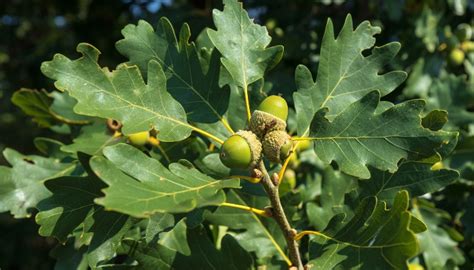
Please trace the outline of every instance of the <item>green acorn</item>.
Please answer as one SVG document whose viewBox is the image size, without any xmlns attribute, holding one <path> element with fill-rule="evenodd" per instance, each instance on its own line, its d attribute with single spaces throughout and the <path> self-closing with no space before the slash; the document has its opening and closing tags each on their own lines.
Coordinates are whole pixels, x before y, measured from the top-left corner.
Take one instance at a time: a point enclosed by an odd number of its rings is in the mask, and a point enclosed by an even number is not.
<svg viewBox="0 0 474 270">
<path fill-rule="evenodd" d="M 242 130 L 237 132 L 226 140 L 222 146 L 220 154 L 220 159 L 224 165 L 230 168 L 246 169 L 250 169 L 256 166 L 256 164 L 261 160 L 262 145 L 255 134 L 250 131 L 244 131 Z"/>
<path fill-rule="evenodd" d="M 458 25 L 455 33 L 457 37 L 461 42 L 464 41 L 470 40 L 472 36 L 472 29 L 470 25 L 466 23 L 462 23 Z"/>
<path fill-rule="evenodd" d="M 286 102 L 282 97 L 273 95 L 264 99 L 257 109 L 253 113 L 251 118 L 249 127 L 259 138 L 263 138 L 266 133 L 277 130 L 286 130 L 286 122 L 288 114 L 288 106 Z"/>
<path fill-rule="evenodd" d="M 264 138 L 262 146 L 263 146 L 263 152 L 266 157 L 272 162 L 276 163 L 280 163 L 286 159 L 289 155 L 293 146 L 293 143 L 290 136 L 285 131 L 277 130 L 276 131 L 272 131 L 266 134 Z"/>
<path fill-rule="evenodd" d="M 456 48 L 452 50 L 449 55 L 449 59 L 450 63 L 454 66 L 458 66 L 462 64 L 465 58 L 465 53 L 460 49 Z"/>
</svg>

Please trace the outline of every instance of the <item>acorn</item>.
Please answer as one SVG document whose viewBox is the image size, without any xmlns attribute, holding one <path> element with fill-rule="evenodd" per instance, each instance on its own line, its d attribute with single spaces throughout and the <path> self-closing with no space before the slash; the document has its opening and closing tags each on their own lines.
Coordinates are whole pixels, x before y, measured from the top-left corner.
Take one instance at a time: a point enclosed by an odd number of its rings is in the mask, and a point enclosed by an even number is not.
<svg viewBox="0 0 474 270">
<path fill-rule="evenodd" d="M 465 53 L 460 49 L 456 48 L 450 51 L 449 57 L 450 63 L 455 66 L 458 66 L 462 64 L 465 58 Z"/>
<path fill-rule="evenodd" d="M 145 145 L 148 141 L 150 137 L 150 135 L 148 131 L 143 131 L 145 132 L 141 132 L 130 134 L 128 137 L 128 139 L 130 143 L 136 146 L 141 146 Z"/>
<path fill-rule="evenodd" d="M 467 53 L 474 52 L 474 42 L 470 41 L 465 41 L 461 43 L 460 48 L 465 52 L 469 52 Z"/>
<path fill-rule="evenodd" d="M 462 23 L 458 25 L 455 33 L 457 37 L 461 42 L 463 41 L 470 40 L 472 36 L 472 28 L 469 24 L 465 23 Z"/>
<path fill-rule="evenodd" d="M 291 152 L 293 145 L 291 138 L 285 131 L 278 130 L 272 131 L 266 134 L 264 138 L 262 146 L 263 146 L 263 152 L 265 156 L 272 162 L 276 163 L 280 163 L 288 157 Z"/>
<path fill-rule="evenodd" d="M 220 159 L 224 165 L 230 168 L 243 169 L 249 169 L 254 168 L 261 159 L 262 145 L 255 134 L 253 132 L 241 130 L 237 132 L 226 140 L 222 146 L 220 154 Z"/>
<path fill-rule="evenodd" d="M 309 140 L 301 140 L 303 141 L 299 141 L 297 145 L 296 150 L 297 152 L 301 152 L 305 151 L 311 147 L 311 141 Z"/>
<path fill-rule="evenodd" d="M 251 118 L 249 127 L 251 131 L 255 133 L 259 138 L 263 138 L 265 134 L 271 131 L 280 130 L 286 130 L 286 122 L 288 114 L 288 106 L 285 100 L 279 96 L 273 95 L 264 99 L 259 106 L 253 113 Z"/>
</svg>

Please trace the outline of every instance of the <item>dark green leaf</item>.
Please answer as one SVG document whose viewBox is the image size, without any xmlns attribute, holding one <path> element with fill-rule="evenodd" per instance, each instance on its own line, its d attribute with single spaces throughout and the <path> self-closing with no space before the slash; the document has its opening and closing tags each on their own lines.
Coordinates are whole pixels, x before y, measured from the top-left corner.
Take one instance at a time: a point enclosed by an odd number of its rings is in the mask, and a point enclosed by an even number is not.
<svg viewBox="0 0 474 270">
<path fill-rule="evenodd" d="M 445 111 L 437 110 L 433 110 L 423 117 L 422 122 L 422 126 L 431 130 L 436 131 L 441 130 L 443 127 L 448 121 L 448 113 Z"/>
<path fill-rule="evenodd" d="M 105 197 L 95 201 L 109 209 L 110 209 L 138 217 L 147 217 L 158 212 L 170 212 L 174 213 L 190 211 L 195 208 L 208 205 L 218 205 L 226 200 L 222 188 L 236 188 L 240 187 L 238 179 L 228 180 L 216 180 L 201 173 L 189 164 L 173 163 L 167 169 L 155 159 L 150 158 L 134 147 L 126 144 L 118 144 L 113 146 L 106 147 L 103 152 L 107 159 L 100 157 L 94 157 L 91 162 L 94 172 L 110 186 L 104 190 Z"/>
<path fill-rule="evenodd" d="M 30 89 L 22 88 L 14 93 L 12 97 L 12 103 L 21 108 L 24 113 L 34 118 L 33 120 L 43 127 L 49 127 L 55 124 L 55 119 L 50 112 L 49 108 L 52 103 L 52 98 L 48 96 L 47 92 L 43 90 L 41 91 Z"/>
<path fill-rule="evenodd" d="M 238 209 L 226 207 L 219 207 L 216 211 L 211 214 L 206 215 L 206 219 L 213 224 L 227 226 L 233 230 L 242 231 L 235 236 L 237 240 L 243 248 L 249 252 L 255 252 L 259 258 L 270 258 L 278 255 L 278 259 L 282 259 L 279 252 L 284 252 L 285 242 L 283 234 L 276 223 L 270 219 L 263 220 L 255 214 Z M 244 196 L 233 191 L 227 193 L 227 202 L 250 206 L 257 208 L 262 208 L 268 204 L 268 199 L 261 197 L 247 196 L 244 201 Z"/>
<path fill-rule="evenodd" d="M 366 166 L 370 165 L 380 170 L 387 170 L 394 173 L 398 168 L 397 164 L 402 159 L 417 160 L 437 155 L 435 149 L 449 142 L 452 137 L 456 137 L 458 134 L 441 131 L 432 131 L 421 126 L 421 119 L 420 115 L 424 107 L 424 102 L 420 100 L 413 100 L 398 104 L 379 114 L 375 113 L 380 97 L 379 91 L 375 91 L 368 94 L 358 101 L 349 106 L 330 122 L 326 117 L 327 109 L 320 110 L 315 116 L 311 125 L 310 137 L 314 142 L 314 147 L 317 154 L 322 161 L 329 163 L 334 160 L 343 172 L 364 179 L 370 178 L 370 172 Z"/>
<path fill-rule="evenodd" d="M 124 38 L 116 44 L 118 51 L 130 59 L 129 63 L 138 65 L 144 75 L 147 71 L 149 60 L 155 60 L 161 64 L 164 70 L 170 77 L 167 83 L 167 89 L 172 96 L 181 103 L 187 113 L 189 121 L 196 122 L 212 123 L 220 120 L 224 121 L 222 117 L 226 110 L 229 100 L 229 89 L 218 87 L 220 66 L 218 53 L 212 53 L 205 74 L 201 64 L 194 43 L 188 43 L 191 33 L 188 25 L 184 24 L 177 40 L 173 27 L 168 19 L 161 18 L 155 33 L 151 25 L 144 21 L 139 21 L 137 25 L 128 25 L 122 31 Z"/>
<path fill-rule="evenodd" d="M 461 76 L 457 77 L 451 74 L 445 78 L 437 79 L 433 84 L 428 93 L 427 104 L 427 110 L 439 109 L 448 111 L 448 125 L 456 129 L 463 126 L 474 122 L 474 112 L 468 110 L 474 98 L 474 87 L 467 83 L 464 77 Z"/>
<path fill-rule="evenodd" d="M 306 67 L 301 65 L 297 67 L 295 77 L 298 90 L 294 95 L 295 105 L 298 122 L 298 135 L 307 137 L 309 127 L 315 113 L 322 108 L 328 108 L 327 119 L 332 119 L 349 105 L 372 91 L 377 90 L 384 96 L 389 93 L 405 80 L 407 73 L 400 71 L 393 71 L 380 75 L 381 69 L 396 55 L 400 48 L 400 43 L 390 43 L 383 46 L 374 48 L 371 55 L 364 57 L 362 52 L 373 47 L 375 43 L 374 35 L 380 33 L 380 28 L 372 25 L 367 21 L 362 22 L 354 31 L 351 15 L 348 15 L 340 33 L 335 40 L 332 21 L 328 20 L 321 47 L 319 67 L 316 82 L 314 82 L 310 71 Z"/>
<path fill-rule="evenodd" d="M 408 192 L 399 192 L 395 198 L 392 209 L 387 210 L 384 202 L 380 202 L 374 197 L 370 197 L 361 202 L 355 213 L 354 217 L 350 220 L 345 219 L 343 214 L 339 214 L 332 219 L 326 229 L 319 234 L 314 236 L 310 241 L 309 255 L 314 269 L 408 269 L 407 260 L 416 255 L 419 250 L 417 241 L 413 232 L 409 229 L 411 216 L 408 210 Z"/>
<path fill-rule="evenodd" d="M 327 225 L 331 218 L 335 215 L 343 212 L 345 196 L 353 187 L 356 181 L 353 177 L 344 174 L 334 170 L 329 166 L 324 173 L 321 184 L 321 192 L 319 200 L 319 205 L 313 202 L 308 203 L 306 206 L 306 210 L 310 225 L 314 227 L 317 230 L 323 230 Z"/>
<path fill-rule="evenodd" d="M 153 215 L 149 218 L 148 224 L 147 224 L 145 237 L 146 243 L 150 243 L 151 242 L 155 239 L 157 238 L 158 234 L 169 228 L 172 228 L 175 224 L 174 216 L 170 214 L 166 213 L 158 213 Z"/>
<path fill-rule="evenodd" d="M 100 180 L 92 176 L 86 177 L 63 177 L 47 181 L 44 185 L 52 192 L 52 196 L 42 201 L 38 205 L 39 212 L 35 218 L 37 223 L 40 225 L 39 234 L 43 236 L 53 236 L 64 242 L 71 233 L 79 226 L 83 223 L 85 219 L 95 211 L 94 204 L 94 199 L 101 196 L 100 189 L 105 186 Z"/>
<path fill-rule="evenodd" d="M 105 121 L 97 121 L 91 125 L 85 126 L 81 128 L 81 133 L 75 138 L 71 144 L 62 146 L 61 149 L 62 151 L 74 154 L 81 152 L 85 153 L 89 155 L 100 155 L 104 147 L 125 141 L 125 137 L 114 137 L 112 132 L 108 130 Z"/>
<path fill-rule="evenodd" d="M 50 127 L 60 122 L 71 124 L 87 124 L 90 118 L 78 115 L 73 112 L 72 108 L 76 103 L 76 101 L 65 93 L 54 92 L 48 93 L 44 90 L 39 91 L 37 90 L 22 88 L 13 94 L 12 102 L 23 110 L 27 115 L 32 116 L 34 121 L 38 122 L 39 125 L 43 127 Z"/>
<path fill-rule="evenodd" d="M 250 84 L 262 78 L 265 72 L 275 66 L 280 60 L 283 54 L 283 46 L 266 47 L 270 44 L 271 39 L 265 27 L 255 24 L 249 17 L 247 12 L 242 8 L 242 4 L 235 0 L 224 0 L 224 11 L 213 10 L 213 18 L 217 31 L 209 29 L 208 32 L 209 38 L 222 55 L 221 61 L 223 65 L 233 78 L 234 84 L 242 88 L 246 88 Z"/>
<path fill-rule="evenodd" d="M 414 205 L 413 214 L 424 223 L 426 224 L 427 230 L 418 235 L 418 237 L 425 264 L 429 270 L 445 269 L 448 259 L 458 265 L 462 264 L 464 260 L 462 253 L 458 248 L 456 242 L 452 240 L 446 231 L 440 226 L 443 222 L 443 215 L 440 210 L 424 205 Z"/>
<path fill-rule="evenodd" d="M 385 171 L 381 171 L 371 168 L 371 179 L 368 180 L 358 181 L 358 187 L 356 190 L 358 201 L 370 196 L 375 196 L 379 199 L 387 202 L 391 202 L 399 191 L 403 190 L 407 190 L 412 197 L 420 196 L 429 193 L 435 192 L 452 183 L 459 178 L 459 173 L 456 171 L 447 169 L 435 170 L 431 170 L 432 164 L 428 164 L 412 162 L 407 162 L 402 164 L 396 172 L 392 173 Z"/>
<path fill-rule="evenodd" d="M 114 257 L 121 241 L 123 237 L 128 231 L 132 224 L 131 218 L 122 214 L 113 212 L 103 211 L 102 207 L 98 207 L 92 216 L 93 224 L 86 227 L 90 228 L 86 231 L 93 235 L 90 244 L 88 248 L 87 255 L 89 266 L 94 267 L 101 262 L 108 260 Z"/>
<path fill-rule="evenodd" d="M 101 68 L 97 62 L 100 51 L 88 44 L 82 43 L 77 46 L 77 51 L 81 53 L 82 57 L 76 60 L 71 60 L 60 54 L 55 55 L 52 61 L 42 63 L 41 70 L 45 75 L 55 80 L 55 85 L 58 89 L 66 91 L 78 101 L 75 111 L 81 114 L 106 118 L 111 118 L 122 122 L 123 126 L 122 131 L 127 134 L 148 130 L 153 127 L 160 131 L 157 136 L 162 141 L 178 141 L 187 138 L 191 133 L 193 127 L 187 123 L 185 111 L 182 107 L 166 90 L 166 77 L 159 63 L 153 60 L 148 63 L 148 81 L 146 85 L 137 67 L 124 64 L 112 72 L 105 68 Z"/>
</svg>

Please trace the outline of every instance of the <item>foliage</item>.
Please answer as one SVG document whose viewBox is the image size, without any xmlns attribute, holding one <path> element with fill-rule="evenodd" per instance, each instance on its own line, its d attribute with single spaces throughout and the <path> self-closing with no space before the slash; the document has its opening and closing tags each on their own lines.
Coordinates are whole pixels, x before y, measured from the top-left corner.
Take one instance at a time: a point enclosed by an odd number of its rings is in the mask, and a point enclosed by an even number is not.
<svg viewBox="0 0 474 270">
<path fill-rule="evenodd" d="M 76 48 L 79 56 L 63 51 L 41 64 L 41 72 L 54 83 L 48 90 L 21 89 L 12 95 L 12 102 L 41 127 L 50 130 L 51 138 L 39 137 L 34 140 L 38 155 L 26 155 L 9 148 L 3 151 L 6 166 L 0 166 L 0 210 L 18 219 L 34 216 L 39 235 L 56 239 L 57 246 L 50 252 L 58 268 L 71 269 L 102 268 L 147 269 L 258 269 L 285 269 L 291 266 L 301 269 L 305 265 L 314 269 L 408 269 L 410 263 L 418 263 L 429 269 L 473 268 L 474 228 L 472 215 L 474 168 L 472 156 L 474 145 L 474 48 L 469 50 L 470 38 L 461 37 L 457 25 L 471 13 L 471 6 L 455 1 L 393 1 L 378 8 L 370 6 L 371 11 L 387 18 L 370 22 L 349 15 L 319 24 L 308 23 L 313 29 L 301 32 L 283 15 L 276 21 L 270 1 L 268 11 L 254 16 L 256 3 L 242 4 L 235 0 L 224 0 L 223 6 L 212 10 L 212 24 L 177 23 L 165 17 L 130 24 L 122 28 L 122 38 L 116 37 L 116 49 L 124 58 L 117 66 L 90 43 L 80 43 Z M 220 161 L 217 154 L 223 142 L 236 131 L 245 128 L 252 112 L 266 95 L 281 93 L 291 106 L 288 122 L 288 130 L 295 144 L 292 155 L 282 164 L 272 164 L 266 158 L 250 171 L 226 168 Z M 297 186 L 279 195 L 278 185 L 287 169 L 296 172 Z M 145 131 L 150 133 L 146 146 L 132 145 L 127 136 Z M 455 48 L 466 54 L 461 65 L 449 58 Z M 310 141 L 311 148 L 301 150 L 297 147 L 303 141 Z M 350 5 L 342 1 L 324 1 L 325 5 Z M 313 47 L 309 51 L 295 49 L 295 43 Z M 404 19 L 401 13 L 404 8 L 413 16 Z M 312 5 L 304 1 L 297 7 L 302 9 Z M 307 10 L 310 22 L 313 11 Z"/>
</svg>

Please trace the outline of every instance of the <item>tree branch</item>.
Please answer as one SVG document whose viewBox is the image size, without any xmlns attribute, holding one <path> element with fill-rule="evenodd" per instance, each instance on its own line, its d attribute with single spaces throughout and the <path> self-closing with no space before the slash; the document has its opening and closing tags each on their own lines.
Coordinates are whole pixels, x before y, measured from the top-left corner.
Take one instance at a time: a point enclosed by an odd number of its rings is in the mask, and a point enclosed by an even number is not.
<svg viewBox="0 0 474 270">
<path fill-rule="evenodd" d="M 272 216 L 278 224 L 280 228 L 283 232 L 286 240 L 289 252 L 289 257 L 294 267 L 297 267 L 298 270 L 303 270 L 303 265 L 301 259 L 297 242 L 294 239 L 295 234 L 295 230 L 291 227 L 283 209 L 280 199 L 279 195 L 278 186 L 273 183 L 264 165 L 263 161 L 260 161 L 258 168 L 262 173 L 263 175 L 261 182 L 263 186 L 266 191 L 271 203 L 273 216 Z"/>
</svg>

